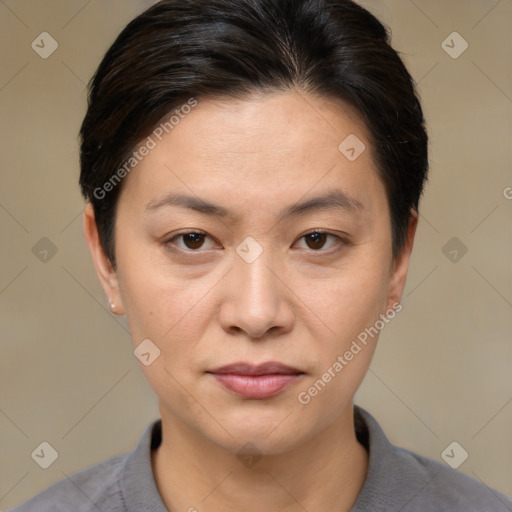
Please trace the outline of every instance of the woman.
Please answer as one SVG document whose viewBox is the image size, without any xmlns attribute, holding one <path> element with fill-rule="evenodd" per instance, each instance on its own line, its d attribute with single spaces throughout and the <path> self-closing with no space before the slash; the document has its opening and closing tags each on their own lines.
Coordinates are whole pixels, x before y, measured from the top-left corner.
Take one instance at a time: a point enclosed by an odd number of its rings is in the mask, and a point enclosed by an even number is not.
<svg viewBox="0 0 512 512">
<path fill-rule="evenodd" d="M 510 500 L 446 466 L 390 444 L 374 418 L 352 401 L 368 369 L 381 329 L 399 313 L 418 217 L 419 201 L 428 170 L 427 137 L 422 111 L 411 77 L 391 45 L 385 28 L 368 12 L 349 0 L 191 0 L 162 0 L 130 23 L 109 49 L 91 83 L 88 110 L 81 129 L 81 188 L 87 203 L 83 227 L 97 273 L 114 314 L 126 315 L 136 356 L 159 401 L 161 418 L 149 425 L 134 451 L 96 465 L 61 481 L 18 508 L 16 512 L 57 510 L 152 511 L 340 511 L 512 510 Z"/>
</svg>

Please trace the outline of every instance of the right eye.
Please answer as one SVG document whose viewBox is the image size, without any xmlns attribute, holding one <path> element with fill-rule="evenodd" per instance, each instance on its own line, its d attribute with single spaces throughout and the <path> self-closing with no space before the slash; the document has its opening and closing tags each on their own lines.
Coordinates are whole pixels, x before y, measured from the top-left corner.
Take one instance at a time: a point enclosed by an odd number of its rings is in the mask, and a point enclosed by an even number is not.
<svg viewBox="0 0 512 512">
<path fill-rule="evenodd" d="M 200 252 L 198 251 L 204 244 L 204 240 L 209 236 L 202 231 L 190 230 L 178 233 L 167 239 L 164 243 L 165 247 L 171 245 L 185 252 Z M 180 245 L 173 242 L 178 239 L 182 239 L 184 245 Z"/>
</svg>

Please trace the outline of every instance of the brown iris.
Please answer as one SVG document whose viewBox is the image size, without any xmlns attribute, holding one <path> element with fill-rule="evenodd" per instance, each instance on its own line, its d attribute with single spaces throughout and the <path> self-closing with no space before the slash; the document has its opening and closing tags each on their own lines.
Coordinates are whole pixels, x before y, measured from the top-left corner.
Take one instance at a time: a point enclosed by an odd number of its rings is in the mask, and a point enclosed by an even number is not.
<svg viewBox="0 0 512 512">
<path fill-rule="evenodd" d="M 306 242 L 311 249 L 321 249 L 325 243 L 325 240 L 328 235 L 327 233 L 318 232 L 314 232 L 309 234 L 305 236 L 306 240 Z M 313 246 L 310 245 L 310 242 L 312 242 Z"/>
<path fill-rule="evenodd" d="M 203 244 L 205 235 L 201 233 L 190 233 L 182 235 L 185 245 L 190 249 L 199 249 L 202 245 Z"/>
</svg>

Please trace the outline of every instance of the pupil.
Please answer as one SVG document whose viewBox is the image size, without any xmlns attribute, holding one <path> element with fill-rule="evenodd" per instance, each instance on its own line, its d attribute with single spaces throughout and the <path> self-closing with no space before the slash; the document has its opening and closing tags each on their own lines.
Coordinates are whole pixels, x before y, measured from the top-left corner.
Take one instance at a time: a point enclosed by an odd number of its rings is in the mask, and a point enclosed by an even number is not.
<svg viewBox="0 0 512 512">
<path fill-rule="evenodd" d="M 322 239 L 327 235 L 324 233 L 313 233 L 309 235 L 311 241 L 312 240 L 313 241 L 313 245 L 318 244 L 319 240 L 321 242 L 325 241 Z M 322 247 L 324 243 L 320 243 L 320 247 L 316 246 L 310 248 L 318 249 Z"/>
<path fill-rule="evenodd" d="M 185 242 L 188 248 L 192 249 L 199 248 L 200 248 L 202 242 L 201 238 L 203 235 L 199 233 L 188 233 L 190 234 L 185 235 Z M 192 244 L 192 247 L 189 245 Z"/>
</svg>

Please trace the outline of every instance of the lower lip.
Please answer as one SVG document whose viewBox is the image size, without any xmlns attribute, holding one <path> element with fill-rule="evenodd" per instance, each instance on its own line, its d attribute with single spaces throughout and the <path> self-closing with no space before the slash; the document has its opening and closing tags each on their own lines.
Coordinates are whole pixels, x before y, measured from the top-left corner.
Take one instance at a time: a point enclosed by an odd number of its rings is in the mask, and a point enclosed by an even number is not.
<svg viewBox="0 0 512 512">
<path fill-rule="evenodd" d="M 245 398 L 254 399 L 262 399 L 271 397 L 276 395 L 283 391 L 294 383 L 301 375 L 299 374 L 280 374 L 258 375 L 222 374 L 213 374 L 217 381 L 229 390 Z"/>
</svg>

